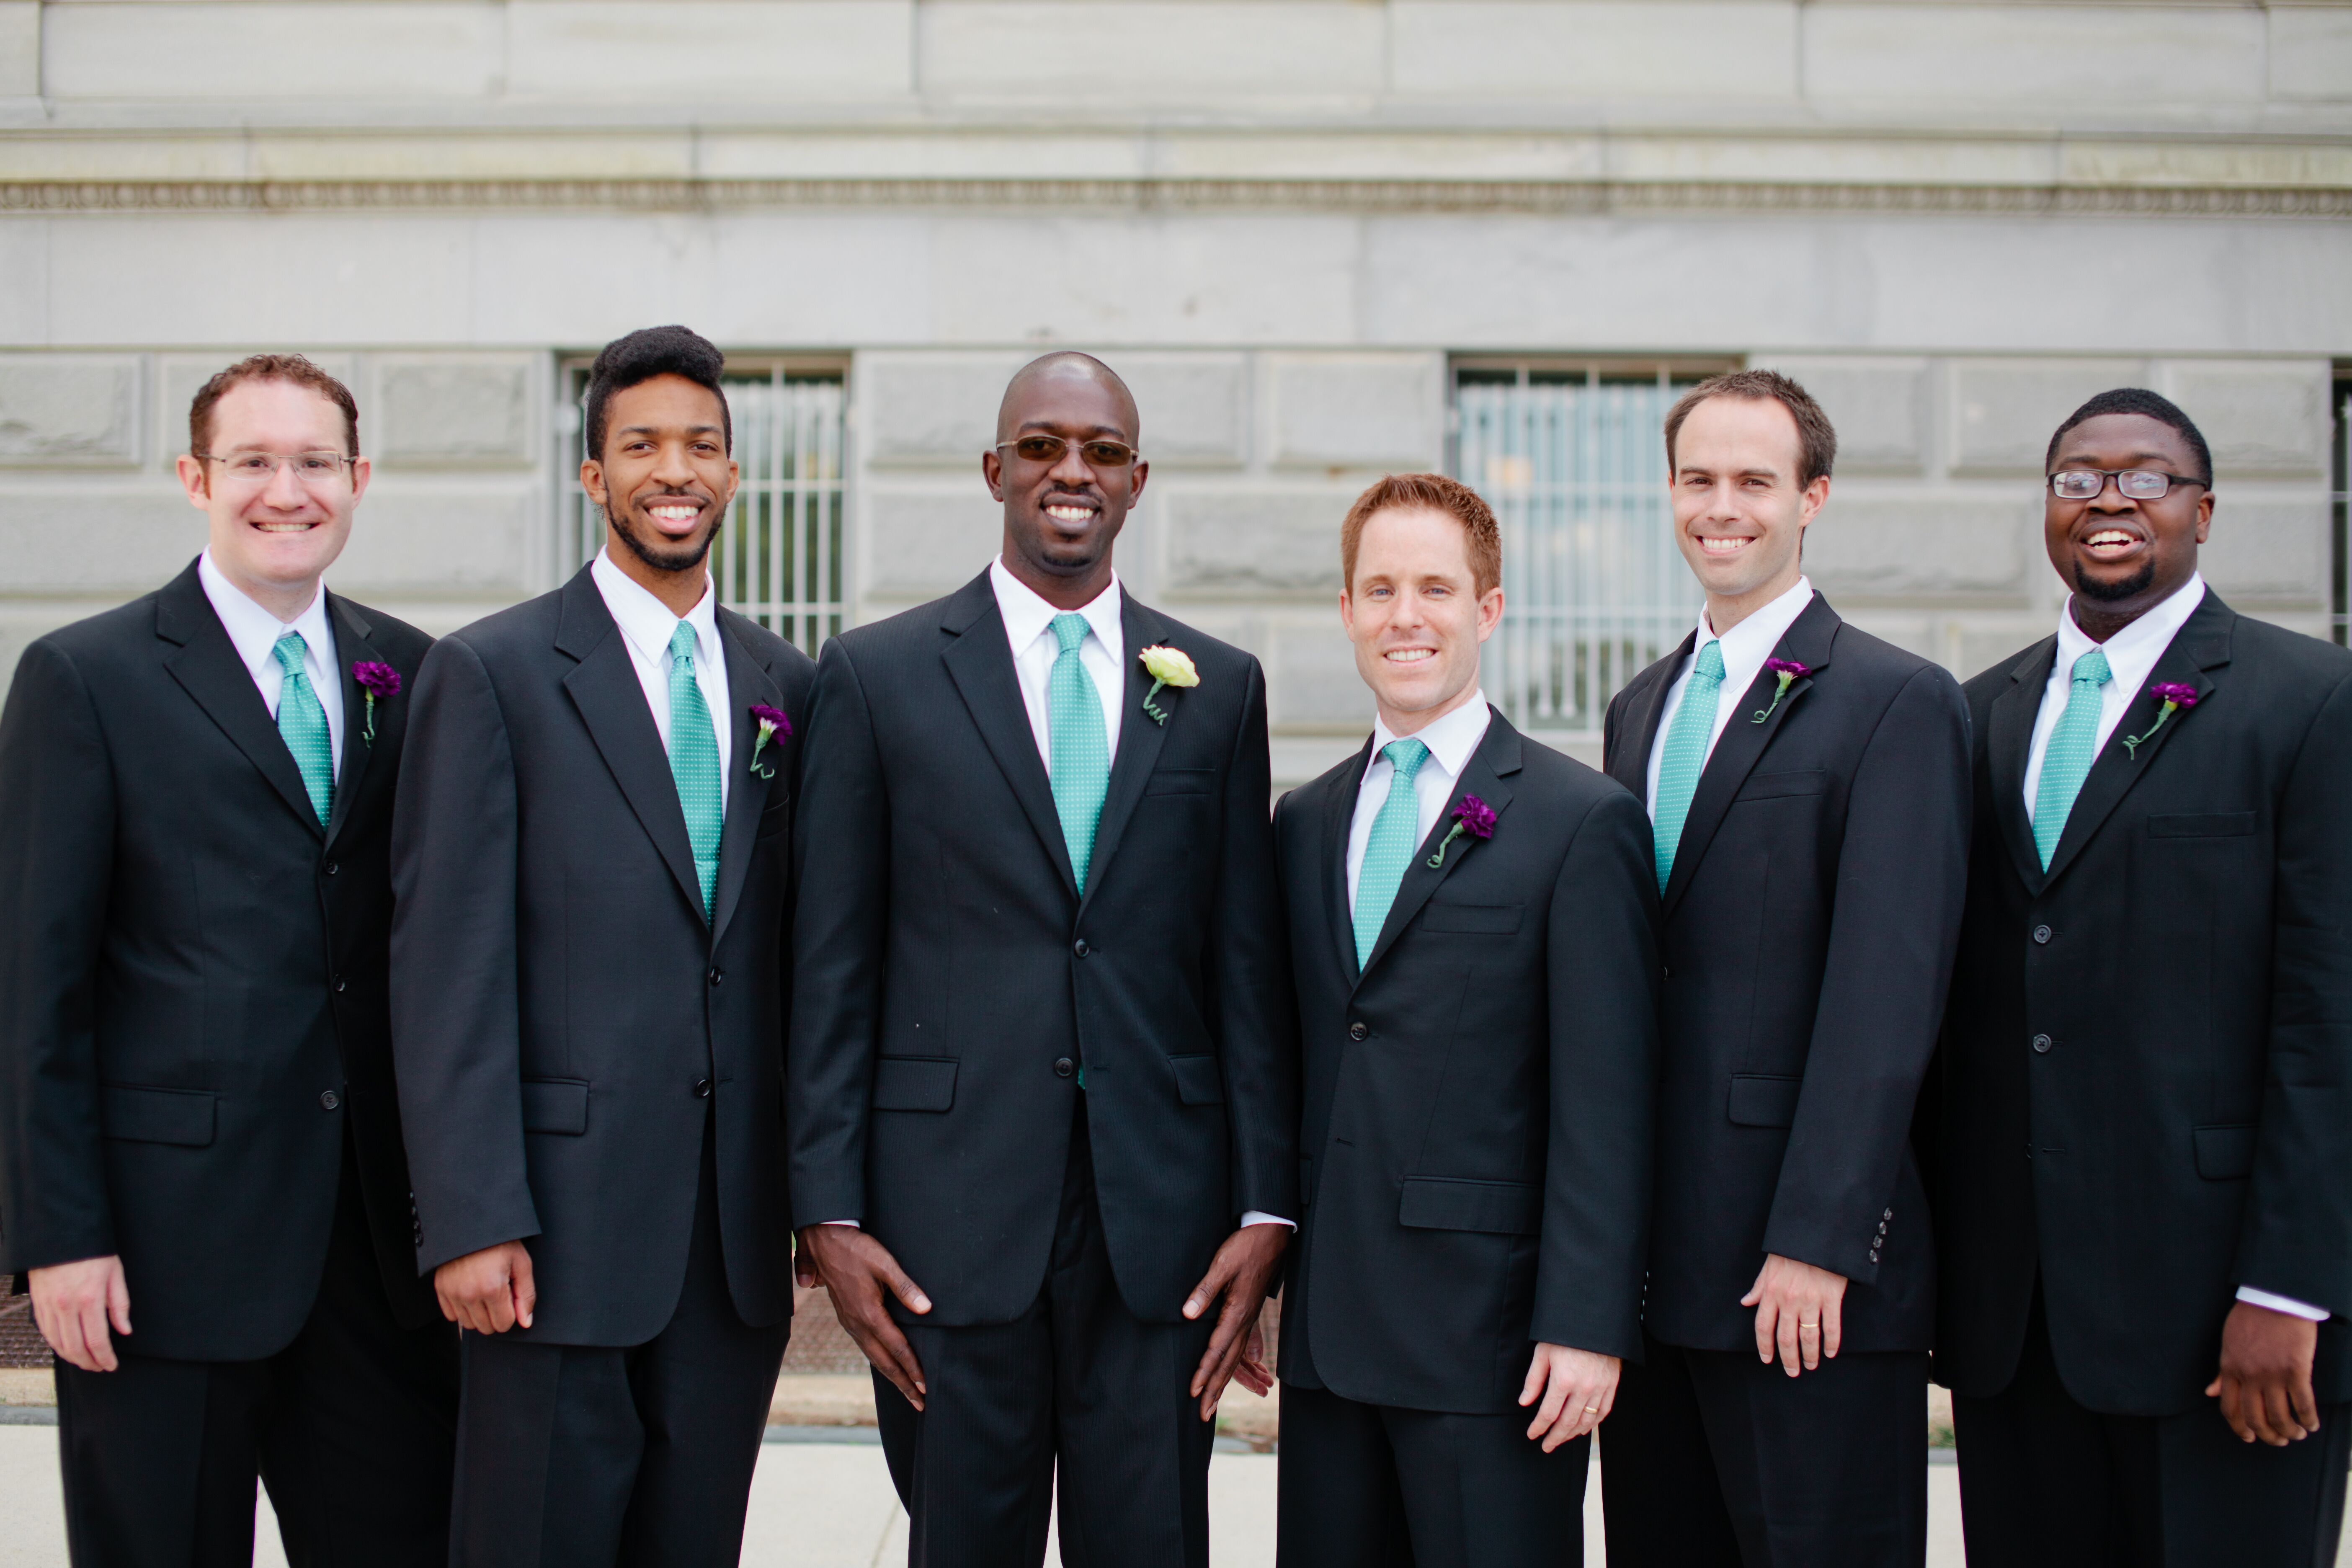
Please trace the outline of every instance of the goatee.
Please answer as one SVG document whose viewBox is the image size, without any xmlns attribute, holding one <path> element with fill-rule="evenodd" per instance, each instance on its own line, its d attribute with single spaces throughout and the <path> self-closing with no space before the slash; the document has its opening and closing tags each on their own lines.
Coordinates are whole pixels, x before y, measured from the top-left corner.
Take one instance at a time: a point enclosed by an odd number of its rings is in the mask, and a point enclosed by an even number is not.
<svg viewBox="0 0 2352 1568">
<path fill-rule="evenodd" d="M 2112 603 L 2134 597 L 2152 585 L 2155 575 L 2155 563 L 2152 558 L 2144 562 L 2139 571 L 2124 579 L 2109 581 L 2095 580 L 2085 574 L 2078 574 L 2076 592 L 2090 600 Z"/>
<path fill-rule="evenodd" d="M 604 509 L 608 527 L 640 561 L 656 571 L 683 574 L 703 563 L 724 521 L 724 511 L 719 512 L 709 530 L 698 539 L 671 543 L 645 539 L 625 516 L 617 516 L 610 508 Z"/>
</svg>

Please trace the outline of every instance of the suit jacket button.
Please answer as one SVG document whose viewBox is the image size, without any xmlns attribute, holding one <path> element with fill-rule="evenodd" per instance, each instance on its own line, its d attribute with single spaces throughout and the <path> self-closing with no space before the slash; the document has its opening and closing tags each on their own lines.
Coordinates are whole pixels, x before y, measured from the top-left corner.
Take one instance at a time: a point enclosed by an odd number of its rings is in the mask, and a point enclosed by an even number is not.
<svg viewBox="0 0 2352 1568">
<path fill-rule="evenodd" d="M 2032 1049 L 2037 1053 L 2046 1053 L 2052 1048 L 2053 1041 L 2051 1037 L 2046 1034 L 2036 1034 L 2032 1037 L 2031 1042 Z"/>
<path fill-rule="evenodd" d="M 710 1080 L 705 1077 L 694 1079 L 694 1098 L 698 1100 L 709 1100 L 710 1096 Z"/>
<path fill-rule="evenodd" d="M 723 982 L 724 975 L 722 969 L 713 966 L 709 972 L 708 977 L 709 983 L 712 987 L 719 986 Z"/>
<path fill-rule="evenodd" d="M 2033 941 L 2039 944 L 2047 944 L 2052 939 L 2052 929 L 2046 924 L 2035 926 L 2032 934 Z"/>
<path fill-rule="evenodd" d="M 1368 1026 L 1360 1020 L 1349 1025 L 1348 1033 L 1351 1040 L 1360 1042 L 1365 1040 L 1370 1033 Z"/>
<path fill-rule="evenodd" d="M 1880 1259 L 1879 1250 L 1874 1247 L 1868 1254 L 1869 1261 L 1874 1265 L 1878 1263 Z"/>
<path fill-rule="evenodd" d="M 341 1097 L 336 1090 L 331 1089 L 321 1092 L 319 1098 L 319 1102 L 323 1110 L 332 1111 L 338 1109 L 341 1102 Z"/>
<path fill-rule="evenodd" d="M 1076 1063 L 1072 1058 L 1066 1057 L 1055 1059 L 1052 1068 L 1058 1078 L 1070 1079 L 1076 1072 Z"/>
<path fill-rule="evenodd" d="M 337 994 L 343 994 L 346 989 L 346 981 L 339 976 L 335 981 L 333 988 Z"/>
<path fill-rule="evenodd" d="M 339 863 L 331 860 L 326 862 L 323 868 L 325 874 L 330 877 L 336 876 L 339 872 Z"/>
<path fill-rule="evenodd" d="M 1090 951 L 1089 945 L 1084 938 L 1073 942 L 1072 950 L 1075 955 L 1081 958 L 1087 956 Z"/>
</svg>

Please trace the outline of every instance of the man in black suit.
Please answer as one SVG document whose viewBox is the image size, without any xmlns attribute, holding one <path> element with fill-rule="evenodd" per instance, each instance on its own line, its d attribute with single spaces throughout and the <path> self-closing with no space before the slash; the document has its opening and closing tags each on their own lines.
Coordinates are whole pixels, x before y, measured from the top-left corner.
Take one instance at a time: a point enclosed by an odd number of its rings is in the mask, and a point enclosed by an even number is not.
<svg viewBox="0 0 2352 1568">
<path fill-rule="evenodd" d="M 1590 1434 L 1609 1414 L 1622 1359 L 1641 1354 L 1639 1312 L 1648 1225 L 1658 962 L 1650 828 L 1639 800 L 1602 775 L 1520 735 L 1478 689 L 1479 648 L 1502 617 L 1501 543 L 1493 513 L 1468 487 L 1433 473 L 1387 477 L 1359 498 L 1343 523 L 1341 616 L 1378 716 L 1365 749 L 1279 803 L 1275 826 L 1304 1045 L 1303 1223 L 1285 1295 L 1279 1555 L 1286 1568 L 1580 1563 Z"/>
<path fill-rule="evenodd" d="M 68 1550 L 78 1566 L 249 1564 L 257 1472 L 267 1484 L 291 1563 L 425 1565 L 445 1558 L 456 1387 L 456 1343 L 412 1266 L 408 1184 L 387 1033 L 388 837 L 413 679 L 430 641 L 415 628 L 322 589 L 370 477 L 349 390 L 300 356 L 260 354 L 214 375 L 194 397 L 180 479 L 209 521 L 205 552 L 159 592 L 41 638 L 22 658 L 0 729 L 0 1267 L 26 1273 L 38 1327 L 54 1351 Z"/>
<path fill-rule="evenodd" d="M 458 1568 L 733 1562 L 792 1310 L 782 1111 L 788 823 L 812 661 L 717 599 L 704 560 L 738 486 L 718 349 L 682 327 L 659 327 L 610 343 L 591 371 L 582 484 L 608 521 L 605 549 L 563 587 L 444 638 L 422 671 L 394 835 L 394 1033 L 420 1221 L 417 1256 L 448 1315 L 466 1330 L 452 1562 Z"/>
<path fill-rule="evenodd" d="M 1677 543 L 1706 593 L 1697 632 L 1621 690 L 1606 715 L 1606 767 L 1650 805 L 1664 908 L 1664 1053 L 1643 1366 L 1630 1369 L 1602 1446 L 1612 1564 L 1916 1565 L 1926 1552 L 1926 1363 L 1933 1329 L 1933 1246 L 1909 1126 L 1944 1004 L 1961 907 L 1968 834 L 1967 718 L 1956 682 L 1942 669 L 1843 623 L 1801 574 L 1801 536 L 1828 495 L 1835 435 L 1816 403 L 1790 379 L 1757 370 L 1704 382 L 1677 405 L 1664 426 Z"/>
<path fill-rule="evenodd" d="M 1041 1561 L 1058 1465 L 1062 1553 L 1068 1563 L 1205 1564 L 1206 1477 L 1216 1406 L 1296 1217 L 1295 1066 L 1283 934 L 1271 863 L 1265 689 L 1256 660 L 1135 602 L 1112 572 L 1112 543 L 1147 478 L 1132 397 L 1099 361 L 1059 353 L 1027 365 L 1008 386 L 982 475 L 1004 512 L 1002 557 L 955 595 L 833 639 L 819 660 L 803 808 L 795 826 L 799 885 L 790 1080 L 793 1199 L 804 1246 L 845 1325 L 875 1364 L 884 1447 L 912 1519 L 910 1563 L 993 1567 Z"/>
<path fill-rule="evenodd" d="M 1936 1374 L 1952 1387 L 1970 1559 L 2018 1564 L 2135 1562 L 2303 1566 L 2336 1561 L 2352 1434 L 2352 1369 L 2344 1314 L 2352 1310 L 2352 825 L 2342 796 L 2352 770 L 2352 654 L 2231 612 L 2198 574 L 2214 505 L 2208 446 L 2185 414 L 2155 393 L 2124 388 L 2094 398 L 2062 425 L 2048 451 L 2045 548 L 2071 595 L 2056 632 L 1967 683 L 1974 726 L 1975 827 L 1963 936 L 1927 1124 L 1935 1130 L 1941 1279 Z"/>
</svg>

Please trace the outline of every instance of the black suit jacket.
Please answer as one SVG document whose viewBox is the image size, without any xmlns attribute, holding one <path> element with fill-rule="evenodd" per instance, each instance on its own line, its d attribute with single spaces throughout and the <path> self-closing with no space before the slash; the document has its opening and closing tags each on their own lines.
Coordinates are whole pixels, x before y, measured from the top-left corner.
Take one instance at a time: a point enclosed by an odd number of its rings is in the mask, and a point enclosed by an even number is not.
<svg viewBox="0 0 2352 1568">
<path fill-rule="evenodd" d="M 1444 813 L 1410 865 L 1367 965 L 1359 970 L 1345 869 L 1348 838 L 1370 747 L 1284 798 L 1275 813 L 1278 861 L 1290 931 L 1305 1069 L 1301 1234 L 1290 1255 L 1281 1344 L 1283 1379 L 1365 1403 L 1470 1414 L 1513 1411 L 1537 1341 L 1638 1359 L 1656 1061 L 1657 906 L 1649 825 L 1640 801 L 1593 770 L 1525 739 L 1496 711 L 1455 787 L 1496 811 L 1493 838 L 1454 837 L 1435 868 L 1427 864 L 1454 825 Z"/>
<path fill-rule="evenodd" d="M 1754 1310 L 1739 1305 L 1769 1252 L 1830 1269 L 1850 1279 L 1841 1312 L 1847 1351 L 1927 1351 L 1933 1336 L 1933 1241 L 1909 1126 L 1943 1008 L 1963 898 L 1968 836 L 1968 717 L 1956 682 L 1940 668 L 1845 625 L 1817 595 L 1783 636 L 1775 655 L 1809 667 L 1773 706 L 1778 677 L 1765 669 L 1745 693 L 1723 693 L 1736 707 L 1697 783 L 1664 894 L 1664 1069 L 1647 1328 L 1663 1342 L 1694 1348 L 1753 1351 Z M 1695 638 L 1621 690 L 1606 715 L 1606 766 L 1629 789 L 1642 795 L 1665 695 Z"/>
<path fill-rule="evenodd" d="M 1082 900 L 986 572 L 953 596 L 837 637 L 822 651 L 812 710 L 813 743 L 795 837 L 799 872 L 791 1072 L 792 1184 L 799 1224 L 857 1219 L 887 1246 L 936 1304 L 925 1321 L 949 1326 L 1008 1321 L 1032 1304 L 1046 1276 L 1076 1095 L 1085 1093 L 1107 1249 L 1126 1305 L 1144 1320 L 1170 1322 L 1244 1211 L 1296 1215 L 1296 1064 L 1283 931 L 1272 868 L 1265 684 L 1255 659 L 1123 596 L 1127 704 Z M 1157 643 L 1182 648 L 1199 667 L 1200 685 L 1158 694 L 1165 725 L 1148 717 L 1139 649 Z"/>
<path fill-rule="evenodd" d="M 2352 1398 L 2344 1315 L 2352 1312 L 2352 657 L 2339 647 L 2236 615 L 2210 591 L 2156 665 L 2151 681 L 2195 687 L 2198 704 L 2171 715 L 2132 755 L 2123 738 L 2148 733 L 2159 703 L 2140 690 L 2085 779 L 2045 874 L 2021 796 L 2032 732 L 2055 650 L 2054 636 L 1976 677 L 1965 689 L 1975 720 L 1976 828 L 1965 923 L 1941 1051 L 1937 1115 L 1942 1279 L 1937 1375 L 1972 1396 L 1997 1394 L 2013 1376 L 2038 1271 L 2053 1349 L 2070 1392 L 2096 1411 L 2158 1416 L 2198 1407 L 2217 1367 L 2220 1328 L 2242 1283 L 2327 1308 L 2317 1376 L 2322 1403 Z"/>
<path fill-rule="evenodd" d="M 290 1343 L 314 1302 L 332 1220 L 347 1121 L 390 1305 L 408 1327 L 438 1318 L 409 1260 L 408 1190 L 387 1027 L 388 833 L 410 700 L 378 700 L 371 744 L 354 662 L 385 662 L 413 681 L 431 640 L 406 624 L 329 594 L 345 721 L 330 824 L 321 831 L 293 758 L 191 566 L 160 591 L 37 640 L 22 657 L 0 729 L 0 1267 L 16 1270 L 120 1253 L 136 1326 L 127 1347 L 145 1354 L 198 1361 L 257 1360 Z"/>
<path fill-rule="evenodd" d="M 752 703 L 780 707 L 800 726 L 814 666 L 805 655 L 731 610 L 717 614 L 726 647 L 732 753 L 713 916 L 706 918 L 677 787 L 624 637 L 585 567 L 562 588 L 464 628 L 437 644 L 419 679 L 394 838 L 393 1022 L 420 1222 L 415 1265 L 423 1271 L 489 1245 L 527 1238 L 540 1297 L 529 1339 L 567 1344 L 632 1345 L 652 1338 L 670 1320 L 684 1278 L 707 1118 L 715 1139 L 722 1247 L 733 1302 L 747 1324 L 764 1327 L 790 1315 L 790 1240 L 782 1142 L 789 818 L 800 737 L 770 744 L 754 772 Z"/>
</svg>

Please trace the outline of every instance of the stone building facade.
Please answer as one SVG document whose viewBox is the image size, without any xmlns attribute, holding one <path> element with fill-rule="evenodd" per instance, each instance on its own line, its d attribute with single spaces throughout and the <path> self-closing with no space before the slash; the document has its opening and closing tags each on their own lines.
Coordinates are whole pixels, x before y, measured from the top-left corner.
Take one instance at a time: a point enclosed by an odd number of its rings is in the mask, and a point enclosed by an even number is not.
<svg viewBox="0 0 2352 1568">
<path fill-rule="evenodd" d="M 1120 563 L 1139 591 L 1266 660 L 1281 778 L 1304 779 L 1358 741 L 1370 713 L 1336 628 L 1337 522 L 1349 498 L 1381 471 L 1464 466 L 1466 394 L 1581 420 L 1624 387 L 1633 434 L 1612 447 L 1558 443 L 1551 479 L 1506 453 L 1463 473 L 1499 500 L 1549 483 L 1599 500 L 1523 510 L 1524 558 L 1585 580 L 1552 673 L 1598 681 L 1549 714 L 1549 739 L 1592 756 L 1596 699 L 1689 609 L 1679 590 L 1592 564 L 1658 527 L 1637 428 L 1688 377 L 1737 363 L 1787 368 L 1824 399 L 1844 449 L 1808 568 L 1844 614 L 1966 674 L 2048 629 L 2058 598 L 2038 543 L 2041 447 L 2059 416 L 2105 385 L 2147 384 L 2180 400 L 2214 439 L 2220 502 L 2208 573 L 2237 605 L 2325 637 L 2342 622 L 2341 376 L 2352 359 L 2352 5 L 2112 0 L 2015 5 L 1913 0 L 0 0 L 0 671 L 42 630 L 153 586 L 199 548 L 202 524 L 170 479 L 194 385 L 243 351 L 299 347 L 351 381 L 378 474 L 335 584 L 440 631 L 552 584 L 578 559 L 576 377 L 583 355 L 630 327 L 681 320 L 726 346 L 772 438 L 771 490 L 801 531 L 755 561 L 810 637 L 938 595 L 979 569 L 997 527 L 976 468 L 1004 375 L 1045 346 L 1100 352 L 1138 390 L 1154 475 Z"/>
</svg>

